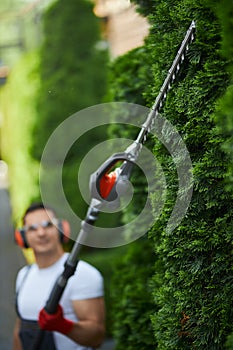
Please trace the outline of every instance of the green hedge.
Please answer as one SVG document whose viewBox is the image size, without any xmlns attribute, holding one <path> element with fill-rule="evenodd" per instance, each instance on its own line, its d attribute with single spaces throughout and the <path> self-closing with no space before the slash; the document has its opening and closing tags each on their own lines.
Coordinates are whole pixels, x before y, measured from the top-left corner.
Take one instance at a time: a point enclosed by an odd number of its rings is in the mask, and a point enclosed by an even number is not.
<svg viewBox="0 0 233 350">
<path fill-rule="evenodd" d="M 117 350 L 126 349 L 223 349 L 231 331 L 232 309 L 232 191 L 226 191 L 225 186 L 226 171 L 230 160 L 223 150 L 222 145 L 227 139 L 216 125 L 215 114 L 219 99 L 226 91 L 230 83 L 230 76 L 227 70 L 227 62 L 221 53 L 221 24 L 216 14 L 217 2 L 184 0 L 175 2 L 159 0 L 149 2 L 135 1 L 140 7 L 140 13 L 149 14 L 151 30 L 143 48 L 133 51 L 115 61 L 112 66 L 110 78 L 111 99 L 144 104 L 148 106 L 152 105 L 191 21 L 195 20 L 197 25 L 196 40 L 191 46 L 186 60 L 161 112 L 177 129 L 189 151 L 193 166 L 194 184 L 192 200 L 188 211 L 180 225 L 172 232 L 166 231 L 166 225 L 169 219 L 177 197 L 177 176 L 175 164 L 165 147 L 155 137 L 153 152 L 162 166 L 167 185 L 167 195 L 163 213 L 155 223 L 149 235 L 149 246 L 153 243 L 155 254 L 144 255 L 143 243 L 136 242 L 122 261 L 120 271 L 125 271 L 124 276 L 116 269 L 114 279 L 115 283 L 112 288 L 117 291 L 121 279 L 121 303 L 117 292 L 114 302 L 116 311 L 114 332 L 117 342 Z M 139 326 L 141 320 L 147 325 L 146 329 Z M 148 289 L 152 295 L 148 297 Z"/>
<path fill-rule="evenodd" d="M 216 12 L 221 23 L 222 45 L 223 56 L 227 59 L 228 65 L 228 71 L 231 77 L 231 82 L 226 92 L 219 102 L 218 111 L 216 117 L 216 121 L 225 135 L 226 139 L 223 145 L 223 149 L 229 156 L 232 160 L 232 151 L 233 119 L 233 88 L 232 84 L 233 80 L 233 25 L 232 19 L 233 9 L 233 3 L 226 0 L 222 0 L 218 5 Z M 226 176 L 226 188 L 230 191 L 232 191 L 233 178 L 232 174 L 233 170 L 232 162 L 230 161 L 228 165 L 228 170 Z M 233 348 L 233 330 L 227 339 L 226 348 L 230 350 Z"/>
<path fill-rule="evenodd" d="M 219 102 L 218 111 L 216 118 L 216 120 L 221 129 L 225 134 L 228 141 L 224 143 L 223 147 L 226 152 L 232 157 L 232 145 L 233 123 L 232 113 L 233 99 L 233 88 L 232 84 L 233 80 L 233 60 L 232 62 L 233 54 L 233 25 L 232 20 L 233 6 L 232 2 L 222 0 L 217 7 L 217 13 L 219 20 L 221 24 L 222 48 L 223 55 L 227 60 L 227 68 L 229 73 L 231 77 L 231 82 L 225 94 Z M 232 175 L 233 171 L 232 162 L 230 162 L 228 167 L 228 171 L 227 175 L 228 179 L 228 184 L 231 189 L 233 179 Z"/>
<path fill-rule="evenodd" d="M 229 83 L 229 76 L 226 70 L 226 62 L 220 54 L 220 25 L 212 8 L 204 2 L 181 1 L 178 6 L 172 6 L 162 1 L 157 7 L 154 16 L 157 27 L 162 28 L 159 32 L 162 39 L 159 45 L 160 59 L 163 51 L 168 53 L 170 41 L 175 39 L 174 29 L 179 25 L 181 29 L 184 22 L 183 17 L 187 22 L 194 18 L 197 23 L 197 39 L 190 49 L 189 61 L 172 92 L 164 110 L 164 114 L 178 129 L 183 136 L 191 157 L 194 169 L 194 188 L 191 205 L 187 214 L 181 225 L 171 234 L 164 229 L 163 222 L 169 218 L 170 210 L 162 214 L 161 222 L 156 223 L 152 236 L 155 242 L 155 248 L 159 258 L 164 267 L 158 276 L 154 277 L 155 284 L 154 297 L 159 310 L 153 314 L 153 322 L 156 338 L 158 342 L 158 349 L 188 349 L 192 348 L 205 349 L 222 349 L 230 330 L 232 314 L 231 306 L 232 292 L 231 265 L 232 251 L 230 247 L 232 223 L 232 209 L 230 204 L 232 200 L 232 193 L 227 193 L 224 189 L 224 184 L 227 164 L 230 160 L 223 152 L 221 146 L 224 139 L 214 123 L 214 114 L 218 98 L 224 93 Z M 173 167 L 160 151 L 160 147 L 156 145 L 155 152 L 167 166 L 168 171 L 167 175 L 171 184 L 176 183 L 176 175 Z M 163 56 L 160 63 L 161 69 L 164 65 Z M 171 194 L 175 200 L 176 195 L 171 188 Z M 162 282 L 158 290 L 158 280 Z M 169 202 L 167 208 L 171 206 L 172 202 Z"/>
</svg>

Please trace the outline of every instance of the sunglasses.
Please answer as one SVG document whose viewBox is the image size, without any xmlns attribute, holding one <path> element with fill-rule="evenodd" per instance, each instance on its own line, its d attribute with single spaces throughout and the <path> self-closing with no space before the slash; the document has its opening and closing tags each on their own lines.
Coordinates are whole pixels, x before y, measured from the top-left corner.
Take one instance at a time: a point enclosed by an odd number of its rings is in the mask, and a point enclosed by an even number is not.
<svg viewBox="0 0 233 350">
<path fill-rule="evenodd" d="M 24 226 L 23 229 L 26 232 L 36 232 L 40 227 L 44 229 L 48 229 L 51 228 L 58 223 L 58 219 L 54 219 L 52 220 L 44 220 L 39 223 L 36 223 L 29 225 Z"/>
</svg>

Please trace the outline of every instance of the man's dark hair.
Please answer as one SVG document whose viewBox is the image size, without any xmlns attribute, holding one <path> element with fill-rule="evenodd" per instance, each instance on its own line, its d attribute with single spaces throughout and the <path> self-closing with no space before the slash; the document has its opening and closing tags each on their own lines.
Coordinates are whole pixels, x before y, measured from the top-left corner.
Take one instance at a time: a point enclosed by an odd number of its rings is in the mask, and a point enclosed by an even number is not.
<svg viewBox="0 0 233 350">
<path fill-rule="evenodd" d="M 33 212 L 37 210 L 43 209 L 44 210 L 48 210 L 52 211 L 55 216 L 56 214 L 53 208 L 49 207 L 50 206 L 45 205 L 41 202 L 35 202 L 37 203 L 32 203 L 26 210 L 23 216 L 23 224 L 25 224 L 25 218 L 27 214 Z"/>
</svg>

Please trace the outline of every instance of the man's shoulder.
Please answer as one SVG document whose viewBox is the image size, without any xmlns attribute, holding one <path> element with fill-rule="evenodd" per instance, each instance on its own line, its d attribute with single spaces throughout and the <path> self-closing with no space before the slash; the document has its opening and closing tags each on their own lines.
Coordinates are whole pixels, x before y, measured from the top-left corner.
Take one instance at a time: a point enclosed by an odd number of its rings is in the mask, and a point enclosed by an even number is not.
<svg viewBox="0 0 233 350">
<path fill-rule="evenodd" d="M 91 264 L 83 260 L 80 260 L 77 267 L 77 272 L 87 273 L 91 273 L 99 275 L 101 275 L 100 271 L 94 266 Z"/>
<path fill-rule="evenodd" d="M 31 268 L 32 268 L 34 264 L 28 264 L 20 268 L 20 270 L 18 272 L 18 276 L 23 276 L 28 273 Z"/>
<path fill-rule="evenodd" d="M 100 271 L 95 267 L 89 263 L 83 260 L 80 260 L 75 273 L 70 280 L 69 286 L 70 290 L 71 300 L 79 300 L 93 298 L 100 297 L 104 295 L 104 282 L 103 277 Z"/>
<path fill-rule="evenodd" d="M 30 264 L 23 266 L 18 272 L 16 281 L 16 285 L 17 289 L 19 288 L 26 278 L 27 276 L 34 264 Z"/>
<path fill-rule="evenodd" d="M 92 282 L 90 283 L 102 284 L 103 280 L 103 278 L 102 274 L 96 267 L 89 263 L 83 260 L 80 260 L 77 267 L 75 274 L 74 279 L 87 283 Z"/>
</svg>

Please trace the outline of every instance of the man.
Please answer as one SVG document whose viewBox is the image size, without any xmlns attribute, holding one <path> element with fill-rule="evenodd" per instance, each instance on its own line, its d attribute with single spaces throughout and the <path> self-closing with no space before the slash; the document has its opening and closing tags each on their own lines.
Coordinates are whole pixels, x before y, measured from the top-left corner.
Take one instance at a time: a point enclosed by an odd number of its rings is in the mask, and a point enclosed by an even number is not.
<svg viewBox="0 0 233 350">
<path fill-rule="evenodd" d="M 83 261 L 79 261 L 75 274 L 69 278 L 68 282 L 63 294 L 57 311 L 55 315 L 50 315 L 43 309 L 58 276 L 60 276 L 64 268 L 64 264 L 68 254 L 64 252 L 62 243 L 64 235 L 57 227 L 58 220 L 53 210 L 39 203 L 31 205 L 27 210 L 23 218 L 24 228 L 20 231 L 23 236 L 24 244 L 20 246 L 32 247 L 35 257 L 35 264 L 23 267 L 18 273 L 16 281 L 16 305 L 18 317 L 15 325 L 13 341 L 13 350 L 30 350 L 39 328 L 38 325 L 45 331 L 42 344 L 39 350 L 89 350 L 97 347 L 103 342 L 105 331 L 105 316 L 103 290 L 103 279 L 100 273 L 94 267 Z"/>
</svg>

